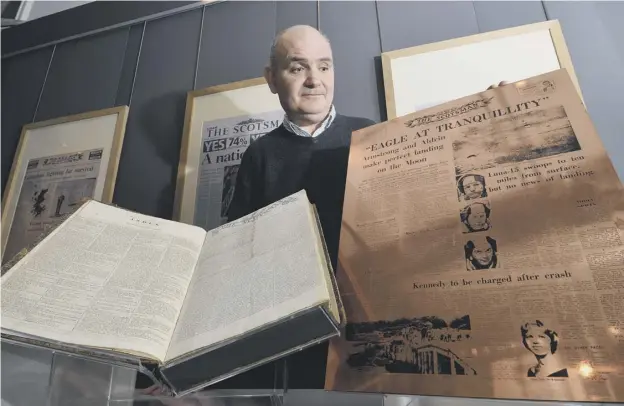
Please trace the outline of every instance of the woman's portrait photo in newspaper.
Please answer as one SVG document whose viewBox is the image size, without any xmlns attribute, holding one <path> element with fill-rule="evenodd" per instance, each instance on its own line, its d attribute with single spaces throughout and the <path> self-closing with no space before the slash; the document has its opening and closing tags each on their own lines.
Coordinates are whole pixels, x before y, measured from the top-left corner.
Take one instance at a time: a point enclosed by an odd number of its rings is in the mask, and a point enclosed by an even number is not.
<svg viewBox="0 0 624 406">
<path fill-rule="evenodd" d="M 457 188 L 459 201 L 469 201 L 487 197 L 485 177 L 478 174 L 470 173 L 457 177 Z"/>
<path fill-rule="evenodd" d="M 483 201 L 476 201 L 469 204 L 462 208 L 460 212 L 460 217 L 463 229 L 463 233 L 470 233 L 491 230 L 490 216 L 491 212 L 490 203 L 487 199 Z"/>
<path fill-rule="evenodd" d="M 476 236 L 465 242 L 464 249 L 467 271 L 491 269 L 499 267 L 497 244 L 496 240 L 488 236 Z"/>
<path fill-rule="evenodd" d="M 532 320 L 520 326 L 523 346 L 534 355 L 536 363 L 528 369 L 526 377 L 568 377 L 568 373 L 567 369 L 556 354 L 560 341 L 558 334 L 545 323 L 540 320 Z"/>
</svg>

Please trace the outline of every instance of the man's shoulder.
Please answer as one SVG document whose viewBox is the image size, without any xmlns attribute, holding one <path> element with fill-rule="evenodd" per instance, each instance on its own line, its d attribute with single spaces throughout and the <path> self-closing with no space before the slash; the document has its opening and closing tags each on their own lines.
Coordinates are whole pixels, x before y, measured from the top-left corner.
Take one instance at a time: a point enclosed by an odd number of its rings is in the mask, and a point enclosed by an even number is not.
<svg viewBox="0 0 624 406">
<path fill-rule="evenodd" d="M 341 114 L 336 115 L 336 120 L 342 124 L 348 126 L 354 131 L 371 126 L 377 123 L 373 120 L 362 117 L 345 115 Z"/>
<path fill-rule="evenodd" d="M 275 143 L 279 143 L 279 139 L 283 138 L 285 130 L 282 125 L 281 125 L 276 128 L 265 134 L 257 138 L 255 141 L 251 142 L 246 151 L 246 153 L 255 155 L 257 154 L 261 154 L 269 148 L 270 150 Z"/>
</svg>

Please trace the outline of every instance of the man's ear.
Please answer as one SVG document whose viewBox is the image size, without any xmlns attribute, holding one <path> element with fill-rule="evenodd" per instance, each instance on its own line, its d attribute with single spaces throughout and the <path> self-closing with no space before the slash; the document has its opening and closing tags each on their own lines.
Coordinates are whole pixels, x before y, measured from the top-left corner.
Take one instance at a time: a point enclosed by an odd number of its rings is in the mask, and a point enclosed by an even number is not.
<svg viewBox="0 0 624 406">
<path fill-rule="evenodd" d="M 275 84 L 273 78 L 273 72 L 270 66 L 266 66 L 264 69 L 264 77 L 270 89 L 273 94 L 276 94 Z"/>
</svg>

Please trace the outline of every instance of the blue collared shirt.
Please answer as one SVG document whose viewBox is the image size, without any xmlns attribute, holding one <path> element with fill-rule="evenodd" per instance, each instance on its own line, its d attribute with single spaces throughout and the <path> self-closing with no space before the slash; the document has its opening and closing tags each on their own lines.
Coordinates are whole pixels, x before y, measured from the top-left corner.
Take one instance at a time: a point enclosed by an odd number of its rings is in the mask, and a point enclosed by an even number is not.
<svg viewBox="0 0 624 406">
<path fill-rule="evenodd" d="M 315 137 L 323 133 L 326 129 L 330 127 L 336 116 L 336 111 L 334 105 L 332 105 L 329 114 L 321 124 L 318 129 L 311 134 L 297 125 L 292 122 L 288 119 L 287 115 L 284 116 L 283 123 L 284 128 L 290 132 L 296 135 L 304 137 Z"/>
</svg>

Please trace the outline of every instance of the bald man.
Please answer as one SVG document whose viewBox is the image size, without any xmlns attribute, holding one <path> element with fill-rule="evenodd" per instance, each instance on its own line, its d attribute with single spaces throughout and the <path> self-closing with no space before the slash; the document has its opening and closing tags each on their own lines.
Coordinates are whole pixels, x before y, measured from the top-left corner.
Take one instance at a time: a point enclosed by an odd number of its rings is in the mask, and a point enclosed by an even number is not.
<svg viewBox="0 0 624 406">
<path fill-rule="evenodd" d="M 282 125 L 251 144 L 244 154 L 238 174 L 233 198 L 228 214 L 229 222 L 242 217 L 305 188 L 311 203 L 316 204 L 332 264 L 336 268 L 348 156 L 352 132 L 374 124 L 373 120 L 346 116 L 337 112 L 333 104 L 334 94 L 334 60 L 329 40 L 313 27 L 299 25 L 286 29 L 276 36 L 264 74 L 271 91 L 278 96 L 285 115 Z M 327 345 L 321 345 L 297 355 L 289 361 L 290 381 L 294 387 L 323 388 Z"/>
<path fill-rule="evenodd" d="M 244 153 L 238 174 L 233 198 L 228 214 L 228 220 L 235 220 L 298 191 L 305 189 L 311 202 L 317 206 L 323 230 L 334 269 L 336 265 L 348 157 L 351 133 L 375 123 L 369 119 L 350 117 L 338 113 L 333 105 L 334 91 L 334 62 L 330 43 L 317 29 L 307 26 L 294 26 L 278 34 L 274 42 L 264 76 L 272 92 L 278 96 L 285 114 L 282 125 L 254 142 Z"/>
</svg>

